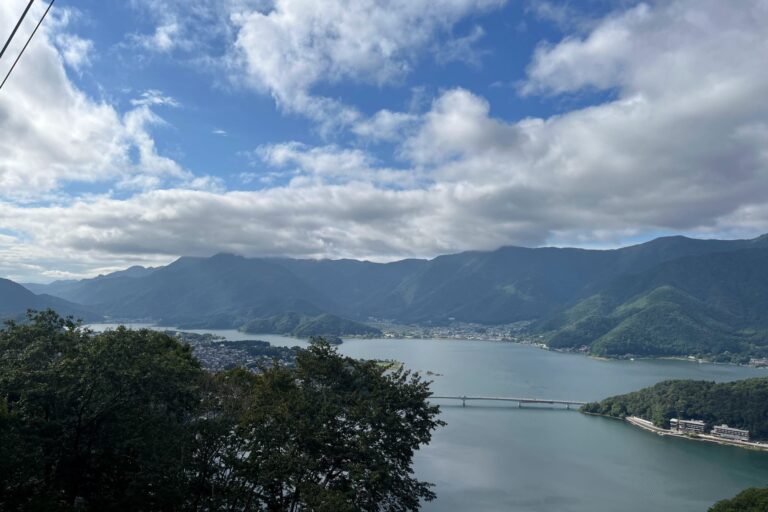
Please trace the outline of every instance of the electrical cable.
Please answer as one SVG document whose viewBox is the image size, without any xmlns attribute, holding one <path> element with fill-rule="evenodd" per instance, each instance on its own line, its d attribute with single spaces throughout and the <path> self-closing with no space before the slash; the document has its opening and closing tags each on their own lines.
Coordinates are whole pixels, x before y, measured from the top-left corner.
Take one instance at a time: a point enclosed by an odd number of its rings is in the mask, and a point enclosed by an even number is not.
<svg viewBox="0 0 768 512">
<path fill-rule="evenodd" d="M 20 18 L 11 33 L 8 39 L 0 52 L 0 59 L 1 59 L 11 42 L 20 26 L 34 2 L 34 0 L 30 0 Z"/>
<path fill-rule="evenodd" d="M 51 0 L 51 1 L 43 15 L 33 31 L 19 54 L 8 72 L 4 79 L 0 85 L 0 90 L 1 90 L 9 78 L 11 74 L 14 70 L 17 64 L 34 36 L 46 17 L 48 13 L 54 4 L 55 0 Z"/>
</svg>

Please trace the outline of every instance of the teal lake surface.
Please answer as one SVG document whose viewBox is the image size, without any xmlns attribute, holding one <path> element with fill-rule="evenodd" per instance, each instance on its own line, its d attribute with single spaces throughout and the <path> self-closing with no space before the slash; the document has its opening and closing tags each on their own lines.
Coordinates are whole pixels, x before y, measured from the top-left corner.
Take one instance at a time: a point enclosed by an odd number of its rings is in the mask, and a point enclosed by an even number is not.
<svg viewBox="0 0 768 512">
<path fill-rule="evenodd" d="M 446 426 L 435 433 L 432 443 L 418 452 L 415 465 L 418 478 L 435 483 L 438 500 L 424 505 L 426 511 L 609 512 L 646 512 L 652 510 L 674 510 L 678 512 L 704 512 L 717 500 L 731 496 L 748 486 L 768 486 L 768 453 L 657 436 L 616 420 L 584 415 L 572 410 L 472 402 L 465 408 L 448 401 L 439 401 Z M 732 366 L 661 360 L 605 361 L 510 343 L 455 340 L 350 340 L 339 347 L 340 352 L 356 358 L 394 359 L 425 375 L 428 370 L 441 375 L 430 377 L 435 395 L 466 395 L 505 396 L 592 401 L 638 389 L 666 379 L 678 378 L 725 381 L 768 375 L 766 370 Z M 248 335 L 232 330 L 197 330 L 224 336 L 228 339 L 262 339 L 281 346 L 306 345 L 304 341 L 276 335 Z M 110 325 L 93 325 L 98 330 Z"/>
</svg>

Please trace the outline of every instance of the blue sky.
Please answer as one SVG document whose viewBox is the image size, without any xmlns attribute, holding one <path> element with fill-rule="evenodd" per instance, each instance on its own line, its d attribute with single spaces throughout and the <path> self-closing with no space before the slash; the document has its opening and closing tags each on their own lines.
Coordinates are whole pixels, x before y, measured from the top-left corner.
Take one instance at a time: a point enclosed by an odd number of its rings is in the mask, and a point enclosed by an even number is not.
<svg viewBox="0 0 768 512">
<path fill-rule="evenodd" d="M 612 247 L 673 233 L 710 237 L 752 237 L 767 231 L 768 141 L 767 73 L 760 57 L 768 52 L 768 6 L 762 0 L 745 0 L 738 10 L 715 0 L 626 1 L 464 0 L 133 0 L 122 2 L 60 0 L 0 97 L 0 190 L 0 275 L 26 282 L 88 276 L 134 264 L 161 265 L 181 255 L 207 255 L 226 250 L 251 256 L 346 257 L 387 260 L 514 244 Z M 27 2 L 7 0 L 0 7 L 0 36 L 4 40 Z M 15 56 L 46 4 L 38 0 L 8 54 Z M 3 58 L 0 73 L 11 64 Z"/>
<path fill-rule="evenodd" d="M 230 186 L 246 186 L 238 176 L 245 171 L 255 172 L 247 153 L 262 145 L 292 140 L 311 145 L 322 145 L 331 141 L 338 144 L 358 146 L 361 142 L 349 131 L 339 131 L 331 135 L 320 133 L 315 123 L 299 114 L 283 112 L 268 94 L 258 94 L 221 76 L 221 70 L 199 62 L 201 49 L 196 47 L 169 52 L 153 52 L 130 43 L 133 37 L 153 34 L 159 21 L 137 2 L 101 2 L 81 0 L 69 3 L 80 13 L 70 27 L 78 36 L 91 40 L 97 49 L 89 67 L 80 74 L 71 74 L 72 81 L 95 98 L 104 94 L 124 111 L 132 109 L 131 101 L 145 91 L 157 91 L 179 102 L 179 107 L 158 108 L 157 112 L 169 125 L 152 133 L 160 152 L 169 155 L 192 172 L 217 175 Z M 394 111 L 408 110 L 414 101 L 421 101 L 423 110 L 441 90 L 460 87 L 482 94 L 492 105 L 492 115 L 509 120 L 517 120 L 528 116 L 547 117 L 590 101 L 589 97 L 554 98 L 524 97 L 510 93 L 526 76 L 525 70 L 537 45 L 560 40 L 564 34 L 557 21 L 548 18 L 531 3 L 511 2 L 464 16 L 437 36 L 431 44 L 437 46 L 482 32 L 461 57 L 436 57 L 431 48 L 417 49 L 412 58 L 413 71 L 397 76 L 394 82 L 380 85 L 351 80 L 328 84 L 319 82 L 314 89 L 317 95 L 340 99 L 369 116 L 384 108 Z M 232 37 L 204 35 L 207 55 L 225 56 Z M 366 147 L 381 161 L 389 165 L 398 165 L 390 144 Z M 610 3 L 592 2 L 590 14 L 608 13 Z"/>
</svg>

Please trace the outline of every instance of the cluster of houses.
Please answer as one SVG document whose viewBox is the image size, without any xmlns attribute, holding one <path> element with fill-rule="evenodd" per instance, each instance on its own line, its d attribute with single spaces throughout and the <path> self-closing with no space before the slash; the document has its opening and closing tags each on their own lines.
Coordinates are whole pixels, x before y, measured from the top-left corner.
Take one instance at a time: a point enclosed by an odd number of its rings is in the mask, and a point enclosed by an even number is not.
<svg viewBox="0 0 768 512">
<path fill-rule="evenodd" d="M 670 420 L 670 430 L 682 433 L 701 434 L 705 434 L 706 423 L 702 420 L 674 418 Z M 724 424 L 722 425 L 714 426 L 710 432 L 712 436 L 725 439 L 748 442 L 749 440 L 749 430 L 739 429 Z"/>
</svg>

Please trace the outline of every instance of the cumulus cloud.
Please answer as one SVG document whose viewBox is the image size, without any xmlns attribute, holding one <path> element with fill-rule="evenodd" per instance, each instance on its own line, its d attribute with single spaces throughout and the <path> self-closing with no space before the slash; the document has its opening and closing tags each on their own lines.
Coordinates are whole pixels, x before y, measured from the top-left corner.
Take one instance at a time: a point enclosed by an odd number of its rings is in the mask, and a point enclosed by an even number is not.
<svg viewBox="0 0 768 512">
<path fill-rule="evenodd" d="M 524 223 L 511 223 L 503 229 L 483 222 L 482 210 L 476 214 L 461 204 L 481 200 L 481 193 L 441 187 L 427 190 L 387 190 L 367 183 L 358 182 L 344 185 L 311 185 L 273 188 L 260 191 L 215 193 L 189 190 L 163 190 L 146 192 L 124 200 L 102 197 L 65 206 L 29 207 L 21 213 L 18 206 L 0 205 L 0 230 L 15 217 L 14 227 L 34 236 L 38 248 L 66 248 L 73 255 L 81 253 L 105 266 L 113 259 L 127 259 L 132 255 L 154 261 L 180 254 L 207 255 L 220 250 L 253 255 L 275 255 L 305 257 L 334 257 L 347 256 L 382 260 L 409 255 L 431 254 L 464 244 L 482 247 L 501 242 L 515 229 L 527 235 Z M 19 262 L 35 259 L 26 255 Z"/>
<path fill-rule="evenodd" d="M 381 185 L 411 186 L 417 182 L 418 174 L 411 169 L 404 170 L 381 167 L 371 155 L 361 149 L 346 149 L 333 145 L 318 147 L 310 147 L 297 142 L 261 146 L 255 153 L 263 161 L 275 168 L 288 169 L 292 176 L 292 184 L 302 184 L 307 182 L 326 183 L 366 182 Z"/>
<path fill-rule="evenodd" d="M 181 27 L 177 21 L 170 21 L 158 26 L 152 34 L 138 34 L 133 36 L 134 41 L 146 49 L 161 53 L 166 53 L 171 51 L 178 47 L 185 47 L 189 45 L 189 42 L 181 36 Z"/>
<path fill-rule="evenodd" d="M 76 71 L 81 71 L 83 68 L 91 65 L 91 55 L 93 51 L 93 41 L 84 39 L 72 34 L 61 34 L 55 38 L 60 49 L 62 58 L 66 64 Z"/>
<path fill-rule="evenodd" d="M 146 175 L 155 177 L 152 186 L 169 178 L 183 178 L 186 174 L 175 162 L 160 155 L 148 130 L 150 126 L 159 124 L 160 120 L 147 106 L 159 104 L 148 97 L 135 109 L 122 115 L 112 104 L 93 99 L 75 86 L 67 76 L 64 63 L 84 65 L 86 57 L 66 56 L 72 46 L 83 46 L 78 41 L 56 33 L 61 27 L 52 24 L 53 29 L 42 28 L 0 95 L 0 129 L 4 135 L 0 140 L 0 198 L 31 199 L 56 191 L 65 182 L 147 181 Z M 19 15 L 20 2 L 3 2 L 0 6 L 0 26 L 10 27 Z M 19 51 L 26 33 L 21 35 L 9 49 L 10 56 Z M 60 52 L 52 42 L 72 42 Z"/>
<path fill-rule="evenodd" d="M 765 2 L 754 0 L 743 2 L 737 9 L 731 4 L 709 0 L 696 1 L 680 0 L 652 4 L 642 3 L 626 11 L 614 13 L 603 20 L 584 37 L 568 37 L 556 45 L 544 44 L 537 50 L 529 69 L 529 79 L 521 89 L 526 93 L 567 93 L 590 87 L 598 89 L 620 88 L 623 94 L 676 95 L 689 87 L 699 88 L 723 82 L 726 77 L 750 77 L 766 72 L 761 53 L 766 44 L 768 29 L 765 24 L 768 8 Z"/>
<path fill-rule="evenodd" d="M 333 99 L 314 95 L 313 88 L 320 83 L 337 83 L 344 80 L 380 85 L 396 82 L 409 72 L 420 53 L 430 46 L 437 35 L 445 33 L 457 22 L 469 14 L 501 6 L 505 0 L 417 0 L 359 1 L 337 0 L 318 2 L 310 0 L 276 0 L 270 10 L 241 11 L 232 16 L 237 28 L 237 69 L 243 73 L 248 84 L 273 96 L 280 106 L 289 111 L 299 112 L 317 120 L 326 119 L 329 115 L 342 124 L 350 124 L 360 117 L 355 110 Z"/>
<path fill-rule="evenodd" d="M 489 116 L 489 103 L 465 90 L 451 90 L 435 101 L 418 135 L 406 141 L 404 147 L 413 160 L 432 167 L 437 181 L 465 182 L 469 188 L 495 185 L 501 202 L 514 206 L 524 202 L 523 193 L 536 200 L 515 216 L 539 219 L 541 228 L 564 239 L 598 227 L 622 235 L 627 226 L 645 230 L 705 230 L 739 213 L 758 215 L 752 226 L 767 221 L 759 212 L 768 194 L 768 161 L 766 157 L 768 106 L 761 99 L 768 88 L 768 68 L 760 63 L 768 52 L 768 5 L 759 1 L 745 2 L 740 9 L 730 9 L 719 1 L 680 1 L 651 5 L 641 4 L 624 13 L 610 15 L 583 38 L 566 38 L 557 45 L 543 46 L 535 54 L 524 91 L 551 94 L 578 92 L 586 88 L 617 89 L 616 100 L 545 119 L 527 119 L 511 124 Z"/>
<path fill-rule="evenodd" d="M 424 54 L 432 54 L 438 62 L 462 61 L 477 66 L 481 54 L 473 46 L 485 33 L 478 24 L 466 35 L 454 37 L 451 29 L 464 18 L 501 7 L 507 0 L 328 0 L 321 2 L 304 0 L 131 0 L 131 4 L 149 14 L 157 22 L 153 33 L 131 35 L 131 42 L 153 52 L 168 53 L 178 51 L 195 53 L 194 59 L 230 77 L 233 82 L 272 96 L 280 108 L 287 112 L 301 114 L 317 122 L 322 133 L 328 134 L 366 122 L 365 116 L 352 105 L 316 91 L 320 87 L 349 81 L 380 86 L 395 84 L 405 78 Z M 225 47 L 223 60 L 217 51 L 209 52 L 218 43 Z"/>
<path fill-rule="evenodd" d="M 295 142 L 262 146 L 251 155 L 268 171 L 240 174 L 240 180 L 264 186 L 255 191 L 229 191 L 208 187 L 143 191 L 123 200 L 106 196 L 49 206 L 0 203 L 0 233 L 21 241 L 0 240 L 0 264 L 16 257 L 19 265 L 51 267 L 40 262 L 57 247 L 60 267 L 68 270 L 67 258 L 82 257 L 94 268 L 107 268 L 115 261 L 163 261 L 182 254 L 206 255 L 223 250 L 252 255 L 389 259 L 469 249 L 490 249 L 507 244 L 582 243 L 598 240 L 608 246 L 645 233 L 665 231 L 738 236 L 756 235 L 768 225 L 768 105 L 763 99 L 768 86 L 768 70 L 762 61 L 768 53 L 768 6 L 760 0 L 744 1 L 736 11 L 715 0 L 678 0 L 664 3 L 640 5 L 598 21 L 590 31 L 540 47 L 534 55 L 522 90 L 531 95 L 577 94 L 585 90 L 612 90 L 611 100 L 547 118 L 512 120 L 497 118 L 489 101 L 471 91 L 455 87 L 441 92 L 425 113 L 382 111 L 357 128 L 359 137 L 377 137 L 397 145 L 403 169 L 382 163 L 363 148 L 332 145 L 312 146 Z M 343 52 L 338 60 L 320 62 L 320 71 L 308 70 L 310 76 L 352 78 L 356 54 L 383 60 L 381 80 L 395 80 L 398 62 L 409 64 L 403 44 L 387 57 L 380 49 Z M 142 105 L 133 118 L 112 116 L 149 155 L 158 155 L 152 143 L 136 136 L 154 121 Z M 180 171 L 171 162 L 146 158 L 147 168 L 166 176 Z M 261 14 L 260 23 L 280 32 L 280 10 Z M 298 79 L 298 90 L 310 93 L 318 78 Z M 20 243 L 36 248 L 22 254 L 15 252 Z M 239 20 L 245 31 L 249 17 Z"/>
<path fill-rule="evenodd" d="M 378 141 L 396 141 L 402 139 L 403 135 L 412 128 L 417 122 L 419 117 L 413 113 L 396 112 L 386 109 L 382 109 L 372 116 L 356 123 L 352 128 L 352 132 L 364 139 Z"/>
</svg>

